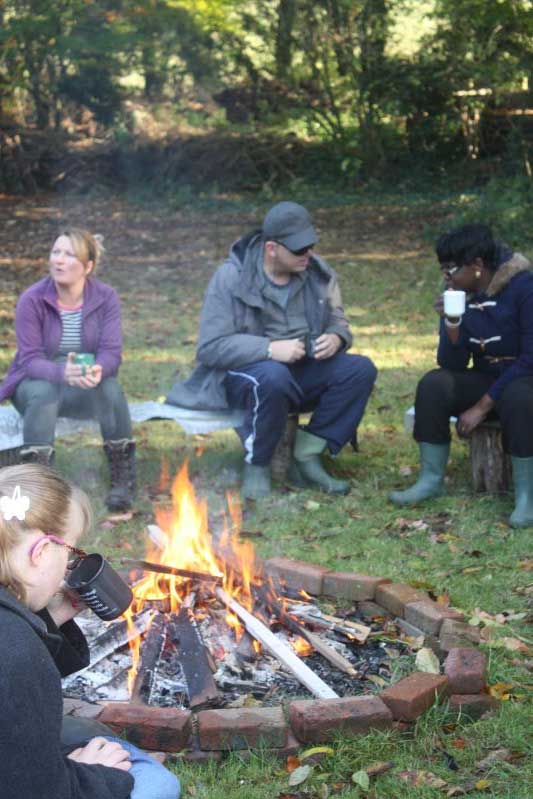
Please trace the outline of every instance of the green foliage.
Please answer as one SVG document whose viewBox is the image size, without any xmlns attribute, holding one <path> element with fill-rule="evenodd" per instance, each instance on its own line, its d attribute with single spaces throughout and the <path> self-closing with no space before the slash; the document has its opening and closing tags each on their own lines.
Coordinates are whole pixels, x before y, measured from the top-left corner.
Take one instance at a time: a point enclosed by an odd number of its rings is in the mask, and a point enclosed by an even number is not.
<svg viewBox="0 0 533 799">
<path fill-rule="evenodd" d="M 490 225 L 499 233 L 504 234 L 509 243 L 517 247 L 523 247 L 525 242 L 533 242 L 533 232 L 531 222 L 533 215 L 533 181 L 526 177 L 518 176 L 513 178 L 492 178 L 481 191 L 465 194 L 461 197 L 458 210 L 454 221 L 458 224 L 469 222 L 484 222 Z"/>
</svg>

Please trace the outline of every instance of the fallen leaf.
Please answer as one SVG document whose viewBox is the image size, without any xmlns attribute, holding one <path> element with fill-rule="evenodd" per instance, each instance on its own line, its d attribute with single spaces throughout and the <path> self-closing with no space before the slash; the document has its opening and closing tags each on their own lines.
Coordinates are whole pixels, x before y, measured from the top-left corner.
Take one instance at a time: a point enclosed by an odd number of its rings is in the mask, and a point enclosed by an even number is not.
<svg viewBox="0 0 533 799">
<path fill-rule="evenodd" d="M 452 741 L 452 746 L 457 749 L 464 749 L 466 746 L 466 741 L 462 738 L 457 738 L 453 740 Z"/>
<path fill-rule="evenodd" d="M 425 786 L 441 789 L 447 786 L 447 782 L 443 779 L 439 778 L 431 772 L 420 770 L 409 770 L 398 773 L 398 777 L 416 787 Z"/>
<path fill-rule="evenodd" d="M 419 672 L 420 671 L 435 674 L 440 674 L 440 663 L 438 658 L 434 652 L 428 647 L 423 647 L 416 653 L 415 664 Z"/>
<path fill-rule="evenodd" d="M 354 772 L 351 777 L 352 782 L 360 787 L 364 792 L 368 791 L 370 784 L 370 780 L 368 775 L 366 771 L 360 770 L 361 771 Z"/>
<path fill-rule="evenodd" d="M 381 677 L 377 675 L 369 675 L 365 677 L 366 679 L 374 684 L 379 687 L 384 687 L 388 685 L 387 681 Z"/>
<path fill-rule="evenodd" d="M 461 570 L 462 575 L 463 574 L 469 574 L 478 572 L 483 570 L 484 567 L 479 566 L 477 567 L 466 567 Z"/>
<path fill-rule="evenodd" d="M 293 755 L 288 755 L 286 763 L 286 769 L 288 773 L 291 773 L 301 766 L 301 762 L 299 758 Z"/>
<path fill-rule="evenodd" d="M 320 503 L 317 502 L 313 500 L 308 500 L 305 504 L 305 508 L 308 510 L 316 510 L 320 508 Z"/>
<path fill-rule="evenodd" d="M 526 654 L 530 654 L 531 650 L 528 646 L 517 638 L 509 637 L 502 637 L 499 641 L 502 641 L 505 648 L 511 651 L 520 652 Z"/>
<path fill-rule="evenodd" d="M 304 765 L 297 768 L 290 774 L 289 781 L 289 785 L 292 787 L 302 784 L 310 775 L 313 771 L 312 767 L 308 765 Z"/>
<path fill-rule="evenodd" d="M 500 748 L 491 752 L 484 758 L 476 764 L 476 772 L 481 773 L 488 770 L 497 763 L 502 762 L 508 762 L 512 756 L 512 754 L 510 750 L 506 748 Z"/>
<path fill-rule="evenodd" d="M 299 757 L 301 761 L 303 761 L 308 758 L 315 757 L 318 755 L 334 755 L 335 751 L 332 747 L 326 746 L 317 746 L 306 750 L 300 753 Z"/>
<path fill-rule="evenodd" d="M 475 786 L 476 790 L 480 791 L 484 791 L 488 789 L 491 785 L 490 781 L 486 779 L 481 779 L 475 783 Z"/>
<path fill-rule="evenodd" d="M 490 695 L 502 701 L 506 701 L 510 699 L 512 689 L 514 688 L 514 685 L 510 683 L 500 683 L 495 684 L 488 687 L 488 691 Z"/>
<path fill-rule="evenodd" d="M 365 770 L 369 777 L 377 776 L 382 774 L 394 767 L 394 762 L 390 761 L 376 763 L 365 769 Z"/>
<path fill-rule="evenodd" d="M 522 559 L 518 564 L 520 569 L 522 570 L 529 571 L 533 571 L 533 558 Z"/>
</svg>

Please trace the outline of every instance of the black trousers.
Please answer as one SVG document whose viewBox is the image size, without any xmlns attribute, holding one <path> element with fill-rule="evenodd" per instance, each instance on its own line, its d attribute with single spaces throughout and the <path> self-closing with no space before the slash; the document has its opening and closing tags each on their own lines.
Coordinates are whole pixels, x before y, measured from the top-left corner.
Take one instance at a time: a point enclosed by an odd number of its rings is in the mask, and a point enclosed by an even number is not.
<svg viewBox="0 0 533 799">
<path fill-rule="evenodd" d="M 437 444 L 449 443 L 450 437 L 449 417 L 459 415 L 474 405 L 488 390 L 494 382 L 494 378 L 474 370 L 454 371 L 443 369 L 437 369 L 427 373 L 419 382 L 416 393 L 414 437 L 416 441 Z M 516 379 L 506 387 L 489 418 L 499 419 L 502 429 L 502 442 L 504 450 L 513 456 L 522 458 L 533 457 L 533 376 Z"/>
</svg>

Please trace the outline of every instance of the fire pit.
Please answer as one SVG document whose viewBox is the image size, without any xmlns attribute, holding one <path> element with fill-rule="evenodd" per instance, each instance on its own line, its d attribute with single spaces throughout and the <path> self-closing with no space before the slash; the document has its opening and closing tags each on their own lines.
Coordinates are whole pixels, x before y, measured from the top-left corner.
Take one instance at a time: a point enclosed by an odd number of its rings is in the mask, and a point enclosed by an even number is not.
<svg viewBox="0 0 533 799">
<path fill-rule="evenodd" d="M 411 721 L 451 687 L 461 697 L 451 703 L 483 709 L 492 705 L 491 697 L 479 693 L 484 687 L 485 662 L 479 650 L 469 648 L 470 660 L 459 675 L 416 673 L 390 687 L 392 666 L 404 653 L 428 643 L 442 653 L 457 649 L 447 644 L 472 642 L 472 634 L 459 612 L 432 602 L 426 593 L 382 578 L 338 572 L 281 558 L 260 562 L 249 542 L 239 541 L 240 508 L 229 498 L 230 521 L 217 537 L 208 532 L 206 503 L 198 502 L 184 466 L 173 483 L 173 508 L 156 511 L 157 526 L 149 526 L 150 548 L 146 561 L 128 561 L 135 600 L 126 617 L 107 626 L 93 617 L 81 620 L 92 649 L 92 666 L 64 681 L 65 696 L 93 703 L 111 699 L 99 718 L 147 749 L 212 751 L 253 746 L 259 741 L 284 753 L 290 745 L 289 726 L 300 742 L 327 740 L 339 725 L 352 732 L 391 726 L 394 719 Z M 479 678 L 468 683 L 477 689 L 463 692 L 465 668 Z M 288 725 L 280 702 L 287 706 Z M 314 597 L 322 597 L 321 608 Z"/>
</svg>

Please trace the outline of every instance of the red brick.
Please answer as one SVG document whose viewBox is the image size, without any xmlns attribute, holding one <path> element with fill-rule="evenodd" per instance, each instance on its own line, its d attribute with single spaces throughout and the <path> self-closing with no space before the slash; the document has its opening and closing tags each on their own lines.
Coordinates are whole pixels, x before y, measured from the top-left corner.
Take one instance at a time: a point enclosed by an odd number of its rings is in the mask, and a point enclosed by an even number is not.
<svg viewBox="0 0 533 799">
<path fill-rule="evenodd" d="M 454 648 L 473 644 L 477 645 L 480 641 L 480 634 L 478 628 L 472 626 L 452 619 L 444 619 L 440 629 L 439 638 L 440 648 L 442 652 L 447 652 Z"/>
<path fill-rule="evenodd" d="M 430 635 L 438 635 L 442 624 L 443 620 L 447 618 L 462 622 L 464 619 L 464 615 L 452 608 L 446 608 L 428 599 L 426 600 L 408 603 L 405 607 L 404 614 L 406 620 L 426 633 Z"/>
<path fill-rule="evenodd" d="M 281 707 L 268 707 L 264 708 L 247 708 L 212 710 L 205 710 L 198 713 L 198 733 L 200 748 L 207 750 L 241 750 L 258 746 L 279 748 L 287 746 L 288 730 Z"/>
<path fill-rule="evenodd" d="M 405 606 L 409 603 L 425 600 L 429 598 L 426 592 L 418 590 L 404 583 L 384 583 L 377 586 L 376 590 L 375 601 L 395 615 L 403 618 Z"/>
<path fill-rule="evenodd" d="M 354 601 L 373 600 L 377 586 L 382 583 L 391 582 L 385 578 L 375 577 L 348 572 L 335 571 L 324 575 L 323 588 L 323 593 L 329 596 Z"/>
<path fill-rule="evenodd" d="M 479 693 L 485 687 L 487 670 L 487 662 L 485 654 L 475 647 L 459 647 L 450 650 L 444 664 L 444 672 L 448 679 L 450 692 L 456 694 L 472 694 Z"/>
<path fill-rule="evenodd" d="M 192 728 L 190 711 L 173 708 L 164 708 L 114 702 L 106 705 L 98 720 L 107 725 L 116 732 L 124 735 L 127 740 L 143 749 L 168 752 L 177 752 L 190 746 Z"/>
<path fill-rule="evenodd" d="M 300 741 L 307 743 L 330 741 L 339 730 L 351 733 L 366 733 L 371 729 L 386 729 L 392 727 L 392 715 L 382 701 L 376 696 L 360 696 L 326 700 L 297 700 L 290 703 L 289 708 L 289 719 L 293 732 Z"/>
<path fill-rule="evenodd" d="M 401 721 L 413 721 L 426 710 L 434 704 L 436 697 L 441 696 L 447 689 L 448 679 L 444 676 L 421 672 L 415 672 L 381 692 L 380 697 L 390 710 L 394 718 Z"/>
<path fill-rule="evenodd" d="M 499 700 L 485 693 L 478 693 L 476 694 L 454 694 L 450 696 L 449 701 L 450 711 L 459 713 L 473 720 L 477 720 L 486 712 L 498 708 L 500 704 Z"/>
<path fill-rule="evenodd" d="M 274 557 L 264 562 L 264 568 L 265 574 L 280 578 L 288 587 L 298 591 L 303 590 L 317 597 L 323 593 L 323 576 L 331 570 L 324 567 L 306 562 L 293 560 L 282 557 Z"/>
</svg>

